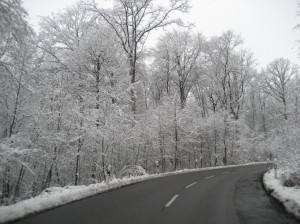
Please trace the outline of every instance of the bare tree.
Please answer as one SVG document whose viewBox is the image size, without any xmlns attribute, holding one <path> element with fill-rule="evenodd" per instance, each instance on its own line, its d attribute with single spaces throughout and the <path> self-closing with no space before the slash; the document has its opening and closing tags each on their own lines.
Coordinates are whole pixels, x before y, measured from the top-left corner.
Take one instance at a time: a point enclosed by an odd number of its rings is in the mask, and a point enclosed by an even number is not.
<svg viewBox="0 0 300 224">
<path fill-rule="evenodd" d="M 288 59 L 280 58 L 276 59 L 268 65 L 266 70 L 264 73 L 264 79 L 262 82 L 262 87 L 265 92 L 266 93 L 282 104 L 283 108 L 283 112 L 281 112 L 283 115 L 284 119 L 288 119 L 287 107 L 287 103 L 288 95 L 291 89 L 291 85 L 293 84 L 293 78 L 298 72 L 297 66 L 292 64 Z"/>
<path fill-rule="evenodd" d="M 193 35 L 190 31 L 186 31 L 180 32 L 175 31 L 170 33 L 169 33 L 162 38 L 158 47 L 157 51 L 161 61 L 164 61 L 166 73 L 166 81 L 171 73 L 171 79 L 175 85 L 178 91 L 180 98 L 181 108 L 185 108 L 187 97 L 190 92 L 193 85 L 199 76 L 200 70 L 199 68 L 201 64 L 199 60 L 201 55 L 201 51 L 203 47 L 203 39 L 201 35 Z"/>
<path fill-rule="evenodd" d="M 89 4 L 91 10 L 95 12 L 110 25 L 115 32 L 122 46 L 128 57 L 130 72 L 131 84 L 133 85 L 131 91 L 132 109 L 133 113 L 136 113 L 136 97 L 134 85 L 137 81 L 137 63 L 139 56 L 143 49 L 148 36 L 153 30 L 172 24 L 181 22 L 179 21 L 181 20 L 169 18 L 175 12 L 187 12 L 189 7 L 188 0 L 171 0 L 165 5 L 155 0 L 114 0 L 114 6 L 112 10 L 99 9 L 95 2 Z"/>
</svg>

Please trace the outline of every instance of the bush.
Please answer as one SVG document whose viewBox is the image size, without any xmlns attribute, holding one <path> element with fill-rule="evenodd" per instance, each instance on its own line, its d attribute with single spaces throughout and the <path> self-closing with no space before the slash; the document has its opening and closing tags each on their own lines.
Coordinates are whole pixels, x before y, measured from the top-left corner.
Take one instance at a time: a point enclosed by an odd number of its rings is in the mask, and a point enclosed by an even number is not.
<svg viewBox="0 0 300 224">
<path fill-rule="evenodd" d="M 125 166 L 120 172 L 119 177 L 123 178 L 124 177 L 130 177 L 141 176 L 147 174 L 147 173 L 143 167 L 135 165 L 131 165 L 129 166 Z"/>
<path fill-rule="evenodd" d="M 300 186 L 300 171 L 296 171 L 298 172 L 289 173 L 291 174 L 285 175 L 283 177 L 283 182 L 284 186 L 289 187 L 291 187 Z"/>
</svg>

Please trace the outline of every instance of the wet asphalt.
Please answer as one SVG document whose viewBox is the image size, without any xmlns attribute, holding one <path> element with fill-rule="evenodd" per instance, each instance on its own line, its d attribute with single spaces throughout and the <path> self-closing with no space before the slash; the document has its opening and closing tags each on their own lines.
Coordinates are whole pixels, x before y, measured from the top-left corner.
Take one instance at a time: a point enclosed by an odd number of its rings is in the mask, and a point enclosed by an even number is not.
<svg viewBox="0 0 300 224">
<path fill-rule="evenodd" d="M 104 193 L 72 203 L 14 222 L 20 224 L 119 224 L 123 223 L 138 224 L 156 224 L 160 223 L 169 224 L 202 224 L 236 224 L 240 223 L 251 224 L 277 224 L 281 223 L 288 224 L 300 223 L 293 216 L 286 213 L 281 205 L 271 198 L 263 188 L 261 181 L 262 174 L 266 171 L 266 165 L 255 165 L 251 166 L 219 169 L 195 172 L 159 178 L 131 185 Z"/>
</svg>

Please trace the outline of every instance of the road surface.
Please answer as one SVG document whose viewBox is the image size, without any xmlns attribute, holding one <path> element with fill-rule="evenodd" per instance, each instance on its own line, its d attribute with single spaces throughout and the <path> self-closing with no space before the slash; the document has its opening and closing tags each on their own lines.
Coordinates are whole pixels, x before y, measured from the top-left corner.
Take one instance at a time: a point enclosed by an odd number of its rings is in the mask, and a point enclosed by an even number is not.
<svg viewBox="0 0 300 224">
<path fill-rule="evenodd" d="M 14 223 L 23 224 L 111 224 L 120 224 L 124 223 L 137 224 L 150 224 L 154 223 L 175 224 L 179 223 L 184 224 L 202 223 L 207 224 L 234 224 L 238 223 L 269 224 L 285 223 L 289 224 L 298 223 L 295 219 L 285 213 L 282 209 L 274 200 L 269 198 L 263 189 L 260 181 L 262 173 L 266 170 L 266 165 L 251 166 L 210 170 L 170 176 L 151 180 L 128 186 L 119 189 L 104 193 L 66 205 L 45 212 L 19 221 Z"/>
</svg>

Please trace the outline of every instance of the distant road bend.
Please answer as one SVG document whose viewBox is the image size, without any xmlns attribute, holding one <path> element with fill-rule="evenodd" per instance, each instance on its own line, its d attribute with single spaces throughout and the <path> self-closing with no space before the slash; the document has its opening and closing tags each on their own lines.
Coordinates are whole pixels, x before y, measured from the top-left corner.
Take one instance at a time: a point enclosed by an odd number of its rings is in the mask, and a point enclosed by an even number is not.
<svg viewBox="0 0 300 224">
<path fill-rule="evenodd" d="M 282 209 L 271 200 L 264 191 L 261 182 L 261 176 L 266 169 L 266 165 L 255 165 L 235 168 L 230 168 L 202 171 L 159 178 L 135 184 L 101 194 L 69 204 L 27 218 L 14 223 L 23 224 L 111 224 L 121 224 L 125 223 L 136 224 L 154 224 L 158 223 L 171 224 L 192 224 L 196 223 L 211 224 L 234 224 L 238 223 L 269 224 L 285 223 L 292 224 L 298 222 L 281 210 Z"/>
</svg>

